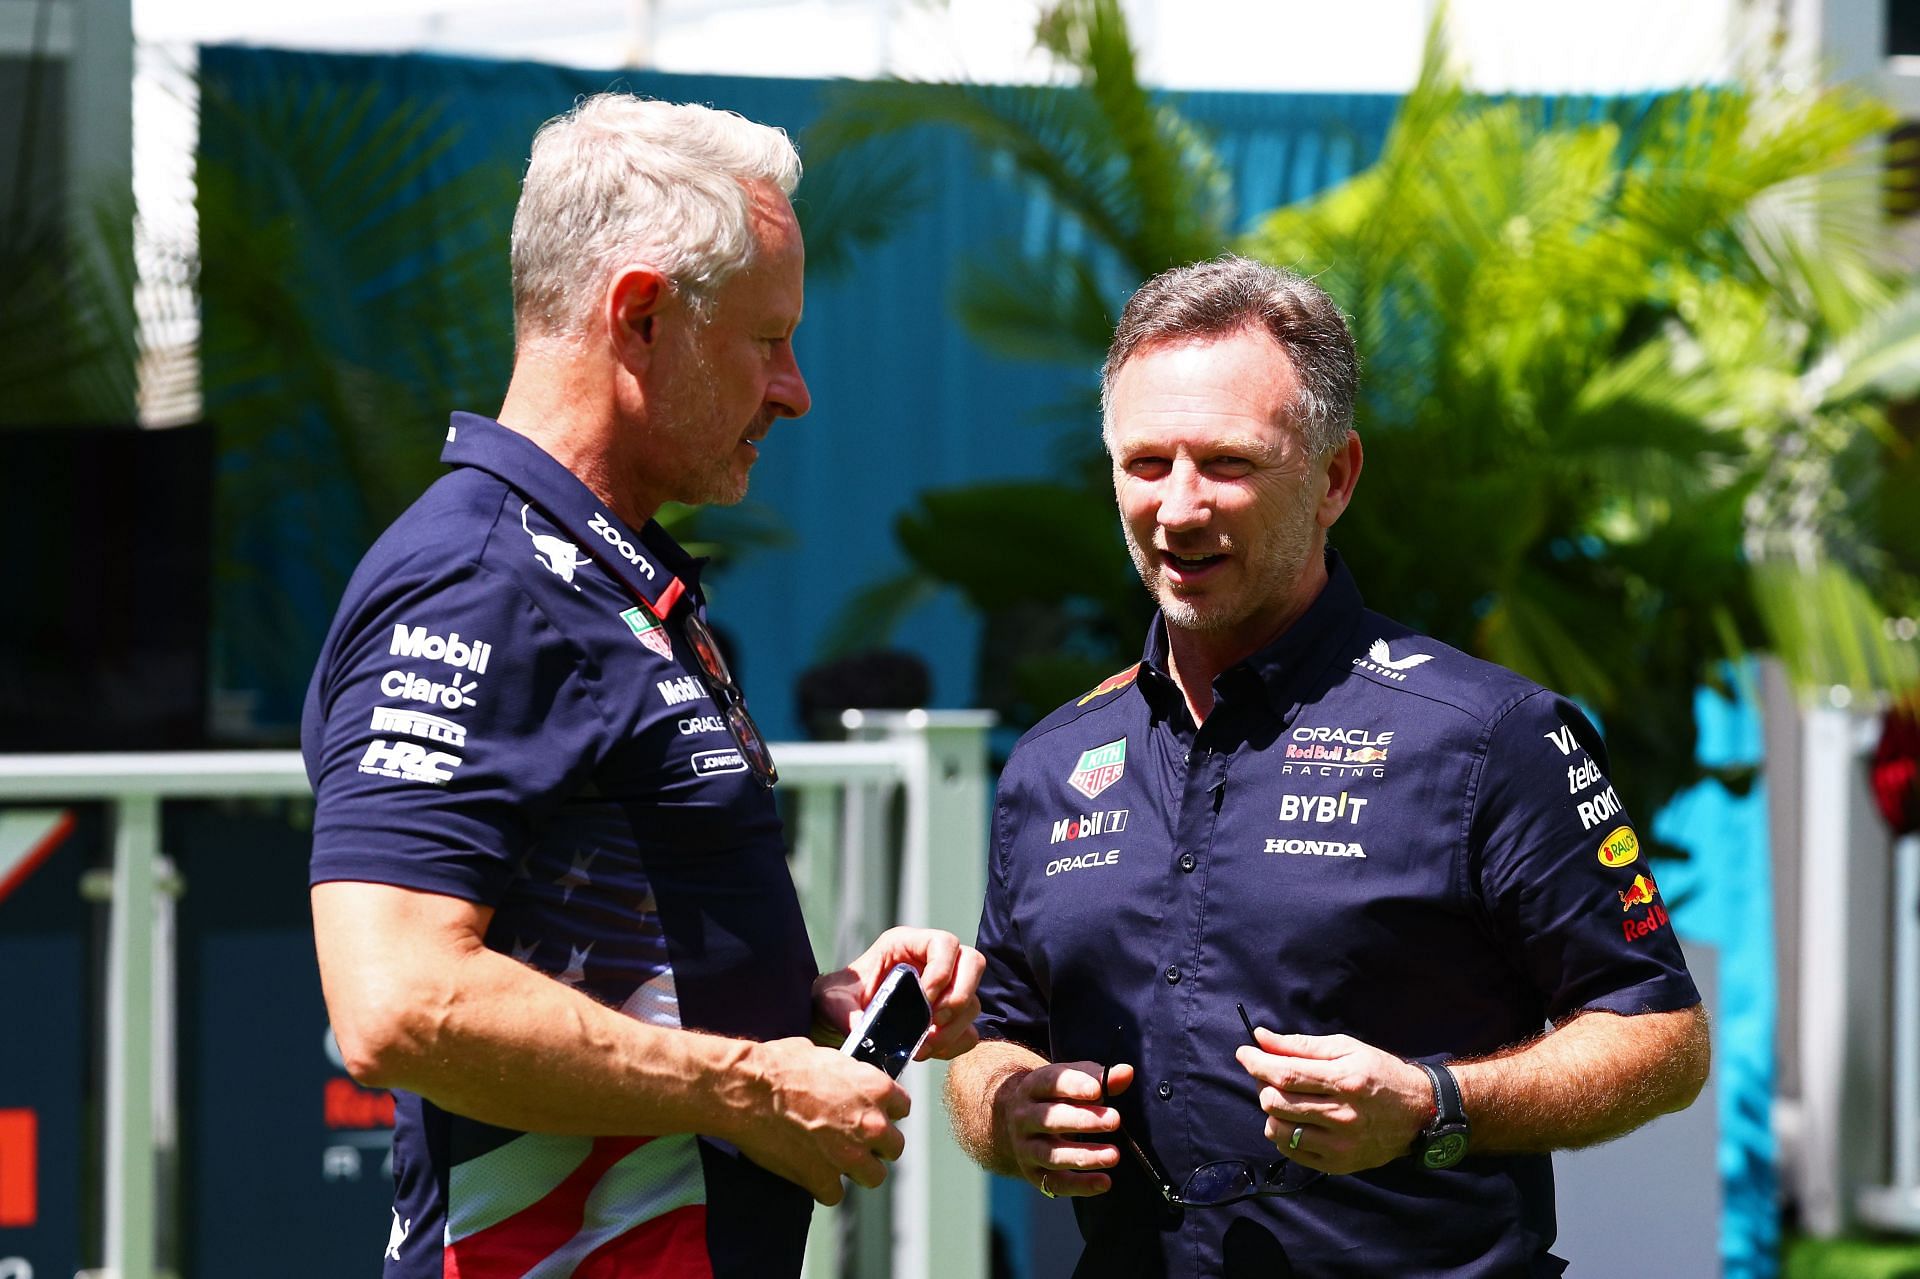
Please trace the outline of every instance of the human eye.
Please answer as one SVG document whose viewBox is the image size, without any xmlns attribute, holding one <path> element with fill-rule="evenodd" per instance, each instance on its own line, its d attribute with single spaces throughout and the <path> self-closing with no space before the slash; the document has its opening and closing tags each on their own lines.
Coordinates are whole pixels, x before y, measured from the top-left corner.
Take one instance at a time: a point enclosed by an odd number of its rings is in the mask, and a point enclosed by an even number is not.
<svg viewBox="0 0 1920 1279">
<path fill-rule="evenodd" d="M 1136 478 L 1151 479 L 1162 477 L 1170 470 L 1170 460 L 1162 455 L 1142 454 L 1126 458 L 1123 468 L 1128 475 Z"/>
<path fill-rule="evenodd" d="M 1205 467 L 1208 474 L 1221 479 L 1235 479 L 1244 477 L 1253 470 L 1253 461 L 1243 456 L 1229 454 L 1216 456 L 1208 460 Z"/>
</svg>

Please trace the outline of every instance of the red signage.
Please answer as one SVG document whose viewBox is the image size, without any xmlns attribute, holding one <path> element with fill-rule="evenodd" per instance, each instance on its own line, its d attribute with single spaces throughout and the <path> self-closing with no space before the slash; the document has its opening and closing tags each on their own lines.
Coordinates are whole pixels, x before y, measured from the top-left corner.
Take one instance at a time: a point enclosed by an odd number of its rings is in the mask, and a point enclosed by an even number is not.
<svg viewBox="0 0 1920 1279">
<path fill-rule="evenodd" d="M 32 1227 L 37 1222 L 37 1113 L 30 1109 L 0 1109 L 0 1227 Z"/>
</svg>

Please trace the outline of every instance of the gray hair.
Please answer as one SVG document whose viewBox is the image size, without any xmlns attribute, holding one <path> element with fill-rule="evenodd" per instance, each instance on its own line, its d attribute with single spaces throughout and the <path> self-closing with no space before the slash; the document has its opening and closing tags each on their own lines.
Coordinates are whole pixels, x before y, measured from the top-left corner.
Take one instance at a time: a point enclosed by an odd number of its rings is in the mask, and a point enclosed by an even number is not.
<svg viewBox="0 0 1920 1279">
<path fill-rule="evenodd" d="M 536 133 L 512 229 L 511 264 L 516 332 L 576 337 L 584 331 L 609 274 L 628 261 L 642 260 L 665 274 L 702 315 L 723 280 L 750 263 L 756 248 L 748 184 L 765 181 L 791 197 L 801 176 L 800 158 L 784 132 L 714 108 L 641 99 L 625 92 L 584 97 L 567 113 L 549 120 Z"/>
<path fill-rule="evenodd" d="M 1289 359 L 1300 386 L 1292 412 L 1315 459 L 1327 457 L 1343 443 L 1352 425 L 1358 366 L 1353 337 L 1341 312 L 1324 290 L 1298 274 L 1233 255 L 1167 270 L 1149 279 L 1133 295 L 1123 311 L 1101 373 L 1103 436 L 1111 442 L 1111 399 L 1114 382 L 1125 363 L 1148 347 L 1226 337 L 1249 328 L 1269 334 Z"/>
</svg>

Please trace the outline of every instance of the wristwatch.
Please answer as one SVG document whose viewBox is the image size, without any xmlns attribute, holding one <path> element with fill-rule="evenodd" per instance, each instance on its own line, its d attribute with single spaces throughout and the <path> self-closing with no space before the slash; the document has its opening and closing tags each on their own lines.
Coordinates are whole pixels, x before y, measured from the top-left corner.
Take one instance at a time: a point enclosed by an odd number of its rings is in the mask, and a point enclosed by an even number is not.
<svg viewBox="0 0 1920 1279">
<path fill-rule="evenodd" d="M 1457 1082 L 1450 1069 L 1445 1064 L 1433 1065 L 1416 1060 L 1415 1064 L 1429 1076 L 1434 1092 L 1434 1116 L 1415 1138 L 1412 1153 L 1424 1168 L 1434 1170 L 1449 1168 L 1460 1162 L 1468 1152 L 1470 1127 Z"/>
</svg>

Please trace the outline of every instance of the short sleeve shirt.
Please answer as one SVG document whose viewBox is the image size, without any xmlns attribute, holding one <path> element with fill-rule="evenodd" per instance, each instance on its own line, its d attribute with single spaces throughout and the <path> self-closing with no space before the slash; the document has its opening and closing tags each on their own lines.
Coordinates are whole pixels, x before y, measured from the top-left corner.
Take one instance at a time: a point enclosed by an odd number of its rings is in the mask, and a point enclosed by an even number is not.
<svg viewBox="0 0 1920 1279">
<path fill-rule="evenodd" d="M 1682 1009 L 1698 1002 L 1635 827 L 1608 779 L 1605 749 L 1587 718 L 1566 699 L 1366 610 L 1350 574 L 1330 551 L 1328 585 L 1306 615 L 1268 648 L 1218 677 L 1215 708 L 1197 730 L 1165 669 L 1163 624 L 1156 620 L 1144 661 L 1044 720 L 1019 742 L 1000 781 L 979 946 L 986 956 L 982 1035 L 1021 1042 L 1050 1059 L 1135 1063 L 1139 1081 L 1117 1102 L 1129 1132 L 1139 1134 L 1178 1184 L 1198 1164 L 1221 1159 L 1273 1160 L 1254 1083 L 1233 1057 L 1246 1036 L 1234 1004 L 1243 1002 L 1255 1023 L 1283 1033 L 1346 1034 L 1408 1059 L 1482 1055 L 1535 1037 L 1549 1021 L 1592 1009 L 1627 1014 Z M 1109 1195 L 1073 1201 L 1089 1246 L 1080 1273 L 1108 1275 L 1557 1276 L 1550 1158 L 1472 1154 L 1453 1170 L 1425 1171 L 1407 1157 L 1358 1175 L 1324 1178 L 1298 1194 L 1170 1217 L 1130 1160 Z"/>
<path fill-rule="evenodd" d="M 771 794 L 748 773 L 683 635 L 684 616 L 704 609 L 696 563 L 655 523 L 631 530 L 533 442 L 485 418 L 456 413 L 443 459 L 454 466 L 372 546 L 350 582 L 309 689 L 302 743 L 317 802 L 310 880 L 381 882 L 492 907 L 487 945 L 642 1021 L 765 1040 L 809 1031 L 814 968 Z M 722 1275 L 797 1274 L 811 1202 L 806 1193 L 707 1139 L 554 1137 L 486 1126 L 397 1093 L 394 1221 L 385 1260 L 387 1279 L 536 1273 Z"/>
</svg>

